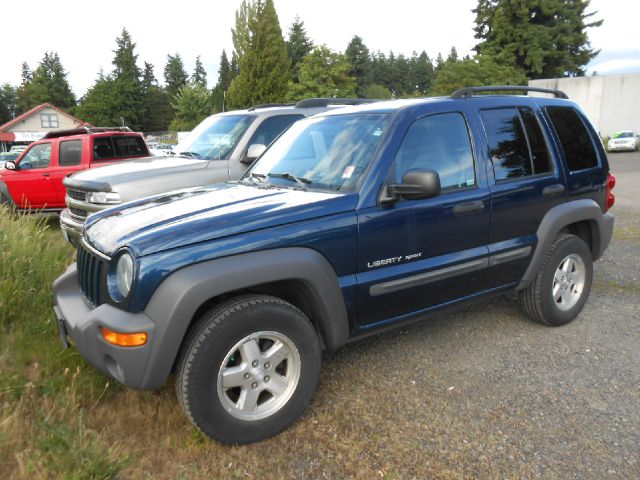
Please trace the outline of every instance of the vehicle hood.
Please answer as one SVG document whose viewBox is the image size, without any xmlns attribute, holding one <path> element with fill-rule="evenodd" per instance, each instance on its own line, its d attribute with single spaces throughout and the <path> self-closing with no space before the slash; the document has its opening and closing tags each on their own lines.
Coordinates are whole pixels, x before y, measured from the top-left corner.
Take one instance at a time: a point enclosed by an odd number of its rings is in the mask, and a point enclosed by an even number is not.
<svg viewBox="0 0 640 480">
<path fill-rule="evenodd" d="M 131 183 L 161 174 L 172 175 L 176 173 L 188 171 L 192 172 L 204 169 L 209 165 L 209 161 L 183 157 L 155 157 L 124 161 L 104 166 L 93 168 L 79 172 L 65 179 L 63 184 L 67 187 L 88 190 L 113 191 L 118 184 Z"/>
<path fill-rule="evenodd" d="M 84 237 L 91 246 L 109 256 L 125 245 L 138 257 L 187 245 L 330 215 L 354 210 L 357 202 L 357 194 L 342 194 L 296 190 L 287 188 L 259 187 L 240 184 L 223 184 L 171 192 L 115 207 L 92 215 L 86 223 Z"/>
</svg>

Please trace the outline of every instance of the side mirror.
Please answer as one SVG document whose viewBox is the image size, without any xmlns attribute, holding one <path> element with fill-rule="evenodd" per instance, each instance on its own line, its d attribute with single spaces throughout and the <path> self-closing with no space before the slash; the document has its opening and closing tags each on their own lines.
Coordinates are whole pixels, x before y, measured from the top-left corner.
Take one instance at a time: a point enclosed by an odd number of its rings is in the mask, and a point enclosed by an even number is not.
<svg viewBox="0 0 640 480">
<path fill-rule="evenodd" d="M 385 186 L 381 199 L 381 203 L 394 203 L 401 198 L 409 200 L 415 200 L 431 198 L 439 195 L 441 191 L 440 179 L 438 173 L 432 170 L 416 170 L 407 171 L 404 176 L 401 184 L 389 184 Z"/>
<path fill-rule="evenodd" d="M 14 171 L 17 170 L 17 167 L 14 161 L 7 161 L 6 163 L 5 161 L 4 167 L 5 169 Z"/>
<path fill-rule="evenodd" d="M 253 144 L 249 146 L 246 157 L 248 161 L 253 161 L 259 157 L 263 154 L 267 147 L 263 144 Z"/>
</svg>

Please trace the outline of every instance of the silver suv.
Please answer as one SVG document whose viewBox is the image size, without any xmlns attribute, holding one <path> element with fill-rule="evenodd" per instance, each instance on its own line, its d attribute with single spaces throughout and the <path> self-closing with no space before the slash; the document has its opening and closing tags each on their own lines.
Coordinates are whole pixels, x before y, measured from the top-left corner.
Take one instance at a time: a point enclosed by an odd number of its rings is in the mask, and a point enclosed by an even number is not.
<svg viewBox="0 0 640 480">
<path fill-rule="evenodd" d="M 90 214 L 118 204 L 169 191 L 239 179 L 255 159 L 261 155 L 269 144 L 293 123 L 298 120 L 335 107 L 365 103 L 371 100 L 357 99 L 324 99 L 314 98 L 287 105 L 278 104 L 258 105 L 246 110 L 239 110 L 212 115 L 203 121 L 181 142 L 174 148 L 175 155 L 167 157 L 150 157 L 115 165 L 107 166 L 77 173 L 65 179 L 63 183 L 67 190 L 65 201 L 68 208 L 61 213 L 60 218 L 62 233 L 65 238 L 75 244 L 79 238 L 84 223 Z"/>
</svg>

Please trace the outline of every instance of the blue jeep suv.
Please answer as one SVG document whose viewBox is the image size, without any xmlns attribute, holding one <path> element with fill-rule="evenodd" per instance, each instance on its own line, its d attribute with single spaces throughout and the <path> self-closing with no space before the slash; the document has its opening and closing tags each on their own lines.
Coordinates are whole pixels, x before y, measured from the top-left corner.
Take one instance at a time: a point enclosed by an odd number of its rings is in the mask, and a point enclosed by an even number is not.
<svg viewBox="0 0 640 480">
<path fill-rule="evenodd" d="M 334 349 L 365 335 L 422 318 L 445 309 L 504 292 L 517 291 L 525 312 L 535 321 L 556 327 L 572 321 L 585 305 L 592 283 L 592 264 L 608 246 L 612 233 L 613 178 L 601 141 L 580 107 L 557 91 L 546 91 L 557 98 L 510 95 L 509 90 L 530 91 L 529 86 L 461 89 L 449 97 L 381 102 L 329 112 L 299 121 L 272 144 L 240 181 L 172 192 L 120 205 L 90 217 L 78 248 L 77 261 L 54 283 L 55 309 L 64 345 L 71 340 L 82 356 L 106 374 L 135 389 L 153 389 L 163 386 L 171 372 L 175 372 L 177 397 L 190 421 L 205 434 L 224 443 L 239 444 L 261 440 L 283 430 L 302 414 L 319 382 L 322 349 Z M 497 90 L 494 95 L 474 95 L 481 90 Z"/>
</svg>

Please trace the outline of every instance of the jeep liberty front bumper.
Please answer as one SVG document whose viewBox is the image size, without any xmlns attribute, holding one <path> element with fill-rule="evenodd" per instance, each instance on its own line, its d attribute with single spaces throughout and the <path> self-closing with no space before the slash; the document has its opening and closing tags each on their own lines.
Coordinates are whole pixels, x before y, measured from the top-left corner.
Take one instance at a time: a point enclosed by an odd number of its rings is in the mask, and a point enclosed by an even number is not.
<svg viewBox="0 0 640 480">
<path fill-rule="evenodd" d="M 135 389 L 155 388 L 159 385 L 148 385 L 147 373 L 150 354 L 156 334 L 156 325 L 144 312 L 135 314 L 123 311 L 111 305 L 105 304 L 93 309 L 89 307 L 80 290 L 77 279 L 77 268 L 75 263 L 67 268 L 66 272 L 55 281 L 53 286 L 54 296 L 54 308 L 64 345 L 69 340 L 86 360 L 102 372 Z M 107 342 L 102 335 L 101 326 L 113 331 L 124 333 L 144 332 L 148 336 L 145 345 L 133 347 L 121 347 Z"/>
</svg>

